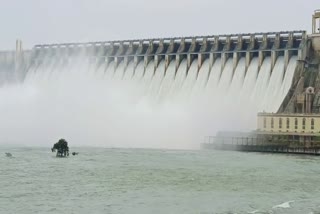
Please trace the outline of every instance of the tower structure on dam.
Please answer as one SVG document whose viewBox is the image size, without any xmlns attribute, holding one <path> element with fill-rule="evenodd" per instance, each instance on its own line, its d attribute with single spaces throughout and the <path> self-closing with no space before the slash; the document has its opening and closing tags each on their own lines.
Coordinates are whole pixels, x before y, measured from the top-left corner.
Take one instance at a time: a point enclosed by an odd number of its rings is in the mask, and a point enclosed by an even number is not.
<svg viewBox="0 0 320 214">
<path fill-rule="evenodd" d="M 0 85 L 1 85 L 8 82 L 13 82 L 22 81 L 26 73 L 27 72 L 31 62 L 30 56 L 32 51 L 30 50 L 23 50 L 23 45 L 21 40 L 16 40 L 16 46 L 15 50 L 9 51 L 0 51 Z"/>
<path fill-rule="evenodd" d="M 291 89 L 284 100 L 277 114 L 272 114 L 263 112 L 258 114 L 258 127 L 257 132 L 259 137 L 267 138 L 271 141 L 284 141 L 285 143 L 292 142 L 293 145 L 303 145 L 307 147 L 314 146 L 320 146 L 320 131 L 319 127 L 320 123 L 319 119 L 320 115 L 320 81 L 319 77 L 320 69 L 320 10 L 316 10 L 312 17 L 312 34 L 308 35 L 307 52 L 305 59 L 300 59 L 299 63 L 303 72 L 299 75 L 296 76 L 296 81 L 294 81 Z"/>
<path fill-rule="evenodd" d="M 225 135 L 214 137 L 209 137 L 209 141 L 219 142 L 216 147 L 222 149 L 230 149 L 250 151 L 275 152 L 288 152 L 297 153 L 320 154 L 320 81 L 319 77 L 320 71 L 320 10 L 316 10 L 312 17 L 312 34 L 308 35 L 305 44 L 305 49 L 299 57 L 295 74 L 290 89 L 283 100 L 281 105 L 277 112 L 262 112 L 258 113 L 257 130 L 251 133 L 248 133 L 242 136 L 229 136 Z M 211 143 L 205 145 L 211 147 Z"/>
</svg>

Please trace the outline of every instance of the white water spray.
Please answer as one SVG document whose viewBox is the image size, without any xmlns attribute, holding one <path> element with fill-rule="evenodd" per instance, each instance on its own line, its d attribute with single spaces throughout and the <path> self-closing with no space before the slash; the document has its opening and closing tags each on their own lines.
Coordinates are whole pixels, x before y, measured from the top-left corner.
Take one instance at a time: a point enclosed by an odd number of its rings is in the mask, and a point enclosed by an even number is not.
<svg viewBox="0 0 320 214">
<path fill-rule="evenodd" d="M 271 73 L 271 60 L 267 56 L 259 70 L 257 58 L 253 58 L 247 70 L 245 66 L 245 59 L 241 57 L 236 68 L 233 68 L 233 60 L 229 59 L 223 67 L 220 58 L 216 59 L 211 70 L 207 59 L 198 69 L 198 63 L 195 59 L 188 68 L 186 59 L 181 61 L 177 69 L 175 60 L 170 62 L 166 70 L 165 61 L 160 61 L 157 67 L 152 60 L 144 69 L 144 62 L 139 62 L 136 66 L 132 60 L 127 65 L 122 61 L 118 66 L 113 62 L 94 62 L 81 57 L 64 60 L 58 57 L 51 57 L 47 56 L 42 64 L 31 66 L 23 83 L 7 85 L 0 88 L 0 102 L 1 130 L 0 143 L 15 143 L 33 145 L 50 145 L 61 137 L 68 139 L 74 145 L 104 146 L 111 147 L 188 148 L 198 148 L 204 136 L 213 135 L 218 131 L 225 130 L 238 131 L 255 129 L 257 112 L 262 110 L 276 112 L 291 86 L 296 64 L 296 57 L 292 57 L 285 72 L 283 57 L 279 57 Z"/>
</svg>

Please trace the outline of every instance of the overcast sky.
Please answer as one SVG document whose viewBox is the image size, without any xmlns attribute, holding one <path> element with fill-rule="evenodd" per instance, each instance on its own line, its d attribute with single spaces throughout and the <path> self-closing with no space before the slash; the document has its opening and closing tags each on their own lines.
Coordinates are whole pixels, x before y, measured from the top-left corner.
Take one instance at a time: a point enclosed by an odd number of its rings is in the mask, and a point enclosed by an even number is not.
<svg viewBox="0 0 320 214">
<path fill-rule="evenodd" d="M 0 50 L 14 49 L 16 37 L 23 41 L 26 48 L 31 48 L 34 44 L 65 42 L 103 41 L 107 40 L 160 37 L 221 34 L 228 33 L 237 33 L 294 30 L 304 30 L 311 31 L 311 16 L 314 10 L 320 8 L 320 0 L 189 0 L 24 0 L 0 0 L 0 23 L 1 29 Z"/>
</svg>

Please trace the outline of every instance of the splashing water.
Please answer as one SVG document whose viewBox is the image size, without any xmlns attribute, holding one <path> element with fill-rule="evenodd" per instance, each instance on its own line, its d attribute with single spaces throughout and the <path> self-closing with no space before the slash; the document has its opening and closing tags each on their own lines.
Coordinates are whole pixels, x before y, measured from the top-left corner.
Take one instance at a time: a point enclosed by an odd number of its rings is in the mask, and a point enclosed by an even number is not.
<svg viewBox="0 0 320 214">
<path fill-rule="evenodd" d="M 63 137 L 77 145 L 120 147 L 178 148 L 182 149 L 197 148 L 205 135 L 213 135 L 220 130 L 243 131 L 255 129 L 257 112 L 263 110 L 271 112 L 276 112 L 291 86 L 297 57 L 292 57 L 285 72 L 284 67 L 284 58 L 280 56 L 271 72 L 271 59 L 267 57 L 259 69 L 257 58 L 253 58 L 247 70 L 245 66 L 245 59 L 241 57 L 236 68 L 233 68 L 233 60 L 229 59 L 223 67 L 221 59 L 216 59 L 211 69 L 207 59 L 199 69 L 197 60 L 193 61 L 188 69 L 187 60 L 182 60 L 177 67 L 175 59 L 166 67 L 164 61 L 160 61 L 157 67 L 152 60 L 144 69 L 144 62 L 135 63 L 131 61 L 126 65 L 123 61 L 118 65 L 114 62 L 97 62 L 84 59 L 80 56 L 66 60 L 56 57 L 46 56 L 41 64 L 31 66 L 23 83 L 3 85 L 0 89 L 0 102 L 1 130 L 0 143 L 15 143 L 37 145 L 50 145 L 58 138 Z"/>
</svg>

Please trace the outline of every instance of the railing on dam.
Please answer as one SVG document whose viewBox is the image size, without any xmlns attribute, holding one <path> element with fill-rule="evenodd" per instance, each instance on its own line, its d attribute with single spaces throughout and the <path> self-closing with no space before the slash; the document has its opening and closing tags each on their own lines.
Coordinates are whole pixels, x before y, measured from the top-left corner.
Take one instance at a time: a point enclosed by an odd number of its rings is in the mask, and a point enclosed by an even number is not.
<svg viewBox="0 0 320 214">
<path fill-rule="evenodd" d="M 271 140 L 261 137 L 220 137 L 210 136 L 206 138 L 204 143 L 202 143 L 202 148 L 207 149 L 228 150 L 235 151 L 258 152 L 283 153 L 305 154 L 320 155 L 320 141 L 318 140 L 301 141 L 300 139 L 296 140 L 297 139 L 283 139 Z"/>
<path fill-rule="evenodd" d="M 264 37 L 271 38 L 275 38 L 279 36 L 284 39 L 286 38 L 288 40 L 290 36 L 302 38 L 306 33 L 305 31 L 281 31 L 279 32 L 256 33 L 236 34 L 223 34 L 219 35 L 201 36 L 177 37 L 160 38 L 144 39 L 123 40 L 107 41 L 90 42 L 78 43 L 66 43 L 48 44 L 44 44 L 36 45 L 35 48 L 54 48 L 71 47 L 100 46 L 117 45 L 121 46 L 122 45 L 128 45 L 126 46 L 135 45 L 148 44 L 151 42 L 155 44 L 163 42 L 168 44 L 172 41 L 179 42 L 183 41 L 188 42 L 194 41 L 199 42 L 203 42 L 204 40 L 208 41 L 216 41 L 217 39 L 222 40 L 227 40 L 228 37 L 233 40 L 236 39 L 236 40 L 240 37 L 245 40 L 253 37 L 257 39 L 263 40 Z"/>
<path fill-rule="evenodd" d="M 307 35 L 305 31 L 281 31 L 279 32 L 258 33 L 244 34 L 229 34 L 206 36 L 180 37 L 150 39 L 132 40 L 104 41 L 98 42 L 76 43 L 47 44 L 37 45 L 33 48 L 33 61 L 40 61 L 45 57 L 52 56 L 64 58 L 78 57 L 80 56 L 102 61 L 107 62 L 114 61 L 116 66 L 123 61 L 126 63 L 133 60 L 136 64 L 144 60 L 145 66 L 152 60 L 154 60 L 156 67 L 161 60 L 165 60 L 167 66 L 173 58 L 178 66 L 183 59 L 187 59 L 189 67 L 192 61 L 197 59 L 199 68 L 205 59 L 209 59 L 211 67 L 215 59 L 222 58 L 222 64 L 224 64 L 228 58 L 233 58 L 236 62 L 239 57 L 245 57 L 248 66 L 252 57 L 258 57 L 261 64 L 265 56 L 271 56 L 273 65 L 279 55 L 285 56 L 289 61 L 290 55 L 301 55 L 300 51 L 304 45 L 304 41 L 306 41 Z"/>
</svg>

